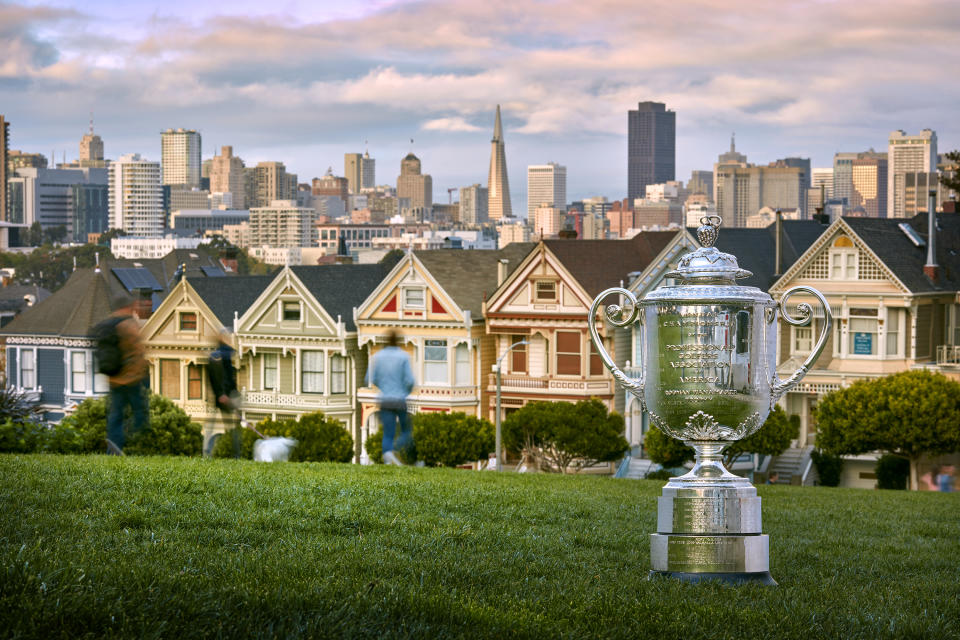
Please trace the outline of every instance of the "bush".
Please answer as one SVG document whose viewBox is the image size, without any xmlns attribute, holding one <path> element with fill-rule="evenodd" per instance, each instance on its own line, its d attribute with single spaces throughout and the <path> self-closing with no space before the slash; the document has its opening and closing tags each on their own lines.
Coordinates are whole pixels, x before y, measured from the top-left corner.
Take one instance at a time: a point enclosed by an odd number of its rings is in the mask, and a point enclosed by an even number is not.
<svg viewBox="0 0 960 640">
<path fill-rule="evenodd" d="M 321 411 L 300 416 L 299 420 L 287 418 L 280 420 L 266 419 L 255 425 L 255 429 L 266 437 L 287 437 L 297 440 L 297 444 L 291 452 L 289 460 L 293 462 L 350 462 L 354 453 L 352 437 L 338 420 L 325 416 Z M 210 455 L 216 458 L 232 458 L 234 454 L 233 447 L 232 430 L 228 430 L 224 435 L 218 438 Z M 261 437 L 253 430 L 241 428 L 241 458 L 252 459 L 254 443 Z"/>
<path fill-rule="evenodd" d="M 12 388 L 0 388 L 0 424 L 9 421 L 15 424 L 35 424 L 40 422 L 41 411 L 35 402 L 27 399 L 26 393 Z"/>
<path fill-rule="evenodd" d="M 38 424 L 29 422 L 25 423 L 15 422 L 8 417 L 0 426 L 0 452 L 7 453 L 31 453 L 37 451 L 41 440 L 43 427 Z"/>
<path fill-rule="evenodd" d="M 148 399 L 149 411 L 149 424 L 142 432 L 129 434 L 124 452 L 135 455 L 184 455 L 193 456 L 201 454 L 203 437 L 200 425 L 193 423 L 185 412 L 164 396 L 151 394 Z M 107 408 L 107 397 L 87 399 L 79 405 L 73 414 L 63 419 L 62 428 L 78 431 L 79 451 L 92 453 L 105 451 Z M 59 441 L 70 439 L 64 436 Z"/>
<path fill-rule="evenodd" d="M 573 404 L 565 402 L 532 402 L 507 417 L 503 424 L 503 434 L 506 445 L 513 450 L 527 450 L 537 459 L 542 469 L 558 471 L 564 473 L 571 469 L 575 472 L 598 462 L 612 461 L 622 457 L 630 447 L 623 436 L 624 425 L 623 418 L 617 413 L 609 412 L 602 402 L 594 398 Z"/>
<path fill-rule="evenodd" d="M 487 420 L 460 412 L 456 413 L 418 413 L 413 418 L 413 433 L 416 459 L 422 461 L 429 466 L 439 466 L 454 467 L 465 463 L 487 458 L 495 447 L 495 426 Z"/>
<path fill-rule="evenodd" d="M 676 477 L 676 475 L 668 469 L 660 469 L 655 471 L 649 472 L 645 477 L 645 479 L 656 480 L 669 480 L 674 477 Z"/>
<path fill-rule="evenodd" d="M 819 484 L 822 486 L 828 486 L 835 487 L 839 485 L 843 467 L 843 461 L 841 457 L 823 452 L 816 449 L 811 452 L 811 457 L 819 478 Z"/>
<path fill-rule="evenodd" d="M 686 462 L 694 459 L 694 450 L 681 441 L 666 434 L 652 424 L 644 437 L 644 447 L 651 460 L 665 467 L 677 467 L 682 465 Z"/>
<path fill-rule="evenodd" d="M 878 489 L 906 490 L 908 483 L 910 471 L 910 461 L 905 458 L 889 454 L 885 454 L 878 459 L 875 469 Z"/>
</svg>

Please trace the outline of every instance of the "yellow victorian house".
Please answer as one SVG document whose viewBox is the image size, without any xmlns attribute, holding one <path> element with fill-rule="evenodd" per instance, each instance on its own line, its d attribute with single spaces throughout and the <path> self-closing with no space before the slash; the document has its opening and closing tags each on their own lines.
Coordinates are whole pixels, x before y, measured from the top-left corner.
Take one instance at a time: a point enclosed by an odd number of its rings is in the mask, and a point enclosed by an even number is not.
<svg viewBox="0 0 960 640">
<path fill-rule="evenodd" d="M 821 291 L 829 302 L 835 322 L 822 354 L 802 382 L 781 400 L 787 412 L 801 415 L 800 448 L 811 448 L 815 443 L 817 429 L 813 411 L 821 395 L 847 386 L 856 380 L 874 378 L 914 368 L 930 368 L 960 380 L 960 216 L 941 213 L 934 235 L 935 255 L 929 255 L 930 237 L 926 214 L 909 219 L 840 218 L 831 225 L 770 290 L 775 299 L 792 286 L 808 285 Z M 825 320 L 814 298 L 800 294 L 791 299 L 791 305 L 807 301 L 815 310 L 813 327 L 781 327 L 778 373 L 783 377 L 794 371 L 812 350 Z M 842 485 L 873 488 L 875 454 L 846 459 Z"/>
<path fill-rule="evenodd" d="M 214 437 L 224 429 L 210 389 L 205 369 L 210 351 L 215 348 L 222 329 L 233 331 L 236 321 L 272 280 L 272 276 L 233 276 L 212 278 L 186 278 L 179 281 L 142 327 L 141 332 L 146 346 L 146 356 L 150 364 L 150 384 L 153 392 L 168 397 L 204 428 L 204 450 L 208 452 Z"/>
<path fill-rule="evenodd" d="M 359 345 L 366 348 L 370 357 L 385 345 L 388 332 L 394 330 L 399 334 L 401 344 L 410 356 L 417 384 L 407 402 L 410 412 L 461 412 L 484 417 L 488 391 L 485 383 L 486 375 L 494 361 L 494 340 L 485 332 L 482 308 L 485 299 L 533 247 L 533 243 L 513 243 L 501 250 L 461 250 L 445 249 L 408 252 L 358 309 L 356 319 Z M 377 389 L 363 386 L 358 393 L 362 414 L 362 441 L 379 428 L 378 420 Z"/>
</svg>

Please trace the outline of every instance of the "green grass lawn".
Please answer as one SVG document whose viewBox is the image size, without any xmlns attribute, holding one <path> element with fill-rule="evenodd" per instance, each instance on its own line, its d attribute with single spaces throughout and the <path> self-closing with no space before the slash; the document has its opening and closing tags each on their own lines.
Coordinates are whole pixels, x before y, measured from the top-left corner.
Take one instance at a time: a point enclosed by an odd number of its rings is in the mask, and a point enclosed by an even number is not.
<svg viewBox="0 0 960 640">
<path fill-rule="evenodd" d="M 650 533 L 654 531 L 656 498 L 664 482 L 331 464 L 257 463 L 231 460 L 2 455 L 0 465 L 0 637 L 417 637 L 529 637 L 775 638 L 960 638 L 960 495 L 762 486 L 764 531 L 770 535 L 771 571 L 780 587 L 693 585 L 663 579 L 648 581 Z"/>
</svg>

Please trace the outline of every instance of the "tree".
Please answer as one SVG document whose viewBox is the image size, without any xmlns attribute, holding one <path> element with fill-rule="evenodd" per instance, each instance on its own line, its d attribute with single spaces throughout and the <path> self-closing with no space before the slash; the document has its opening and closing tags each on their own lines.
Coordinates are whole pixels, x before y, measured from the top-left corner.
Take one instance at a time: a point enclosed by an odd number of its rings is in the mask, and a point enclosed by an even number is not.
<svg viewBox="0 0 960 640">
<path fill-rule="evenodd" d="M 423 461 L 427 466 L 439 466 L 454 467 L 469 462 L 486 459 L 495 447 L 495 430 L 493 425 L 487 420 L 468 415 L 462 412 L 452 413 L 432 412 L 416 414 L 413 418 L 413 434 L 417 460 Z"/>
<path fill-rule="evenodd" d="M 955 191 L 960 191 L 960 150 L 955 150 L 945 154 L 946 158 L 956 167 L 951 176 L 948 171 L 943 172 L 940 179 L 941 183 L 946 187 Z"/>
<path fill-rule="evenodd" d="M 723 451 L 723 463 L 728 469 L 739 456 L 745 453 L 752 453 L 775 456 L 779 455 L 789 447 L 791 441 L 798 437 L 800 424 L 799 416 L 793 415 L 788 416 L 781 407 L 775 406 L 760 429 L 744 439 L 730 443 Z M 651 427 L 646 436 L 644 444 L 652 460 L 666 467 L 679 466 L 694 458 L 694 450 L 680 441 L 665 434 L 655 427 Z"/>
<path fill-rule="evenodd" d="M 922 370 L 913 370 L 871 380 L 861 380 L 844 389 L 827 394 L 817 406 L 816 415 L 818 429 L 817 446 L 826 452 L 835 455 L 854 455 L 878 451 L 900 456 L 910 461 L 910 488 L 916 490 L 918 486 L 917 464 L 923 455 L 940 455 L 960 450 L 960 384 L 940 374 Z"/>
<path fill-rule="evenodd" d="M 44 243 L 55 244 L 66 238 L 67 234 L 67 230 L 65 225 L 56 225 L 43 230 L 43 234 Z"/>
<path fill-rule="evenodd" d="M 38 221 L 34 221 L 29 228 L 27 233 L 26 242 L 29 246 L 38 247 L 42 244 L 43 238 L 43 231 L 41 225 Z"/>
<path fill-rule="evenodd" d="M 538 460 L 542 468 L 567 474 L 571 469 L 574 473 L 599 462 L 613 461 L 622 456 L 630 448 L 622 434 L 624 427 L 623 418 L 618 414 L 608 411 L 602 402 L 595 398 L 574 404 L 563 402 L 533 402 L 507 417 L 503 424 L 504 439 L 507 446 L 515 450 L 526 450 Z"/>
</svg>

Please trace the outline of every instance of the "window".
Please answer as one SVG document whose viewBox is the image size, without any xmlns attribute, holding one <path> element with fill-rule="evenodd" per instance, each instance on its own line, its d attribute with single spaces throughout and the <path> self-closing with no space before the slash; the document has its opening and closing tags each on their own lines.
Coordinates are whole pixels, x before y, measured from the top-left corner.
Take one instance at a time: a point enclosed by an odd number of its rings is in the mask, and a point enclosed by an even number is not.
<svg viewBox="0 0 960 640">
<path fill-rule="evenodd" d="M 581 375 L 581 336 L 580 332 L 572 332 L 558 331 L 556 340 L 557 358 L 557 366 L 556 371 L 558 375 Z"/>
<path fill-rule="evenodd" d="M 807 356 L 812 350 L 812 344 L 813 328 L 809 327 L 794 327 L 793 354 Z"/>
<path fill-rule="evenodd" d="M 900 341 L 902 318 L 903 310 L 899 309 L 886 309 L 885 342 L 885 352 L 887 356 L 895 356 L 899 355 L 900 351 L 899 345 Z"/>
<path fill-rule="evenodd" d="M 410 308 L 424 308 L 424 289 L 415 288 L 404 289 L 404 306 Z"/>
<path fill-rule="evenodd" d="M 339 355 L 333 355 L 330 360 L 331 368 L 331 394 L 341 394 L 346 393 L 346 358 Z"/>
<path fill-rule="evenodd" d="M 301 355 L 301 365 L 302 369 L 301 380 L 301 386 L 304 393 L 324 393 L 324 362 L 325 356 L 324 352 L 318 351 L 304 351 Z"/>
<path fill-rule="evenodd" d="M 590 342 L 590 350 L 589 373 L 592 376 L 599 376 L 604 374 L 604 366 L 601 357 L 592 340 Z"/>
<path fill-rule="evenodd" d="M 161 394 L 166 397 L 172 399 L 180 399 L 180 361 L 169 359 L 160 359 L 160 386 Z"/>
<path fill-rule="evenodd" d="M 960 304 L 953 304 L 950 309 L 952 318 L 951 319 L 952 332 L 948 334 L 948 342 L 952 345 L 956 345 L 960 346 Z"/>
<path fill-rule="evenodd" d="M 841 236 L 834 242 L 830 252 L 830 278 L 834 280 L 856 280 L 858 276 L 858 252 L 852 241 L 847 236 Z"/>
<path fill-rule="evenodd" d="M 31 389 L 36 388 L 35 355 L 35 351 L 31 349 L 20 349 L 20 386 L 24 388 Z"/>
<path fill-rule="evenodd" d="M 301 317 L 301 309 L 299 301 L 282 301 L 282 321 L 288 321 L 299 322 Z"/>
<path fill-rule="evenodd" d="M 75 351 L 71 353 L 71 388 L 74 393 L 83 393 L 87 391 L 86 372 L 86 353 Z"/>
<path fill-rule="evenodd" d="M 447 383 L 449 379 L 448 373 L 447 340 L 426 340 L 424 350 L 424 370 L 425 381 L 429 383 Z"/>
<path fill-rule="evenodd" d="M 540 301 L 548 301 L 553 302 L 557 300 L 557 291 L 556 282 L 551 280 L 540 280 L 535 282 L 535 300 Z"/>
<path fill-rule="evenodd" d="M 455 351 L 455 381 L 457 385 L 469 385 L 471 382 L 471 375 L 469 355 L 469 350 L 467 344 L 461 343 L 456 346 Z"/>
<path fill-rule="evenodd" d="M 263 354 L 263 388 L 266 390 L 275 390 L 277 387 L 277 373 L 278 359 L 277 354 Z"/>
<path fill-rule="evenodd" d="M 187 371 L 188 373 L 188 399 L 201 399 L 203 396 L 203 385 L 202 368 L 198 365 L 188 365 Z"/>
<path fill-rule="evenodd" d="M 527 373 L 527 344 L 517 346 L 512 350 L 511 363 L 510 369 L 512 373 Z M 519 335 L 513 335 L 507 345 L 508 347 L 525 339 L 525 336 Z"/>
<path fill-rule="evenodd" d="M 850 316 L 848 324 L 848 354 L 857 356 L 866 355 L 877 355 L 878 351 L 877 338 L 878 329 L 877 314 L 877 309 L 863 309 L 851 308 L 849 312 Z"/>
<path fill-rule="evenodd" d="M 194 312 L 181 312 L 179 315 L 179 327 L 181 331 L 197 331 L 197 314 Z"/>
</svg>

